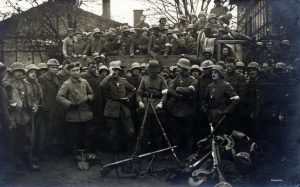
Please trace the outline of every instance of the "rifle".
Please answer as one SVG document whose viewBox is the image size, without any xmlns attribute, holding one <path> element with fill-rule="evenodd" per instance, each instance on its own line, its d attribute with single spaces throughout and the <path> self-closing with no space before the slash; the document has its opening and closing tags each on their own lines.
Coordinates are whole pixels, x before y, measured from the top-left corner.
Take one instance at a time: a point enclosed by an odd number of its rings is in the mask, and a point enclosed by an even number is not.
<svg viewBox="0 0 300 187">
<path fill-rule="evenodd" d="M 144 134 L 144 130 L 146 122 L 146 120 L 148 116 L 148 112 L 150 103 L 153 96 L 152 92 L 150 96 L 150 100 L 148 100 L 145 111 L 143 118 L 142 124 L 140 129 L 139 134 L 138 134 L 136 143 L 135 148 L 133 153 L 133 157 L 135 157 L 137 154 L 140 148 L 141 141 Z"/>
<path fill-rule="evenodd" d="M 31 155 L 33 154 L 35 143 L 35 114 L 32 110 L 31 113 L 31 122 L 30 120 L 31 124 L 30 139 L 30 149 Z"/>
<path fill-rule="evenodd" d="M 219 164 L 220 160 L 219 148 L 216 142 L 215 134 L 215 130 L 212 123 L 208 124 L 210 125 L 212 140 L 212 150 L 213 166 L 216 171 L 218 176 L 219 182 L 216 186 L 226 186 L 231 187 L 231 184 L 227 183 L 224 176 L 221 170 L 220 163 Z"/>
<path fill-rule="evenodd" d="M 101 171 L 100 171 L 102 175 L 103 176 L 109 173 L 110 169 L 114 168 L 115 167 L 119 167 L 117 166 L 131 163 L 138 161 L 140 159 L 150 156 L 155 155 L 159 153 L 165 152 L 169 150 L 171 150 L 177 148 L 177 146 L 172 146 L 174 147 L 170 147 L 166 148 L 151 152 L 139 155 L 133 156 L 129 158 L 112 163 L 104 165 L 101 167 Z"/>
</svg>

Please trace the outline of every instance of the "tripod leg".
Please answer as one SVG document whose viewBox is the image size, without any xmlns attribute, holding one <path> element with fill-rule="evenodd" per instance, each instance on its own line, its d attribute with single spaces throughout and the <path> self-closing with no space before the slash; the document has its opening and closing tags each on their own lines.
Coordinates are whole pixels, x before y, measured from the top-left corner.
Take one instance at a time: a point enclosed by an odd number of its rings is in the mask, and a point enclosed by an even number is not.
<svg viewBox="0 0 300 187">
<path fill-rule="evenodd" d="M 168 146 L 168 147 L 172 147 L 172 146 L 168 137 L 162 125 L 158 116 L 152 103 L 150 103 L 150 106 L 153 111 L 154 114 L 156 119 L 163 134 L 163 136 Z M 179 167 L 182 167 L 182 165 L 175 152 L 173 148 L 172 150 L 171 148 L 172 154 L 176 162 L 178 163 Z"/>
<path fill-rule="evenodd" d="M 148 99 L 145 111 L 143 118 L 142 124 L 137 137 L 136 144 L 134 149 L 133 156 L 134 157 L 136 156 L 140 149 L 141 141 L 144 135 L 144 130 L 146 122 L 148 115 L 149 108 L 150 104 L 150 102 L 151 98 L 150 100 Z M 152 99 L 152 94 L 151 97 Z"/>
</svg>

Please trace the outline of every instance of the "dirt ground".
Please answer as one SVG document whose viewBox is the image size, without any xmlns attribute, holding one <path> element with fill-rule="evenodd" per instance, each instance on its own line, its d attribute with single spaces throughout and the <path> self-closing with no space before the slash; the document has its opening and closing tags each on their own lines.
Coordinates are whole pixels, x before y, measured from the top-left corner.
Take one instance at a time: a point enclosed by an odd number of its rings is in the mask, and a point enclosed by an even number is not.
<svg viewBox="0 0 300 187">
<path fill-rule="evenodd" d="M 41 171 L 31 171 L 25 168 L 16 168 L 16 162 L 8 162 L 5 160 L 14 160 L 11 158 L 1 159 L 0 164 L 0 186 L 25 187 L 37 187 L 68 186 L 72 187 L 87 186 L 89 187 L 94 186 L 117 187 L 115 186 L 136 187 L 164 187 L 175 186 L 179 187 L 184 186 L 188 186 L 186 180 L 173 183 L 151 175 L 147 175 L 145 178 L 141 177 L 137 178 L 130 178 L 120 177 L 116 175 L 115 171 L 112 171 L 107 177 L 101 177 L 100 172 L 101 166 L 98 164 L 91 166 L 88 171 L 80 171 L 77 167 L 76 162 L 73 161 L 71 157 L 61 153 L 57 152 L 49 161 L 41 161 Z M 300 167 L 296 165 L 291 170 L 292 161 L 288 158 L 283 158 L 283 160 L 275 162 L 259 162 L 260 166 L 251 172 L 248 177 L 241 183 L 234 186 L 298 186 L 300 179 L 295 176 L 300 176 L 298 170 Z M 176 167 L 174 162 L 166 160 L 157 160 L 154 166 L 169 167 Z M 98 153 L 101 157 L 102 163 L 110 163 L 112 160 L 112 155 L 108 153 Z M 209 184 L 205 186 L 213 186 L 213 184 Z M 289 173 L 285 171 L 291 171 Z"/>
</svg>

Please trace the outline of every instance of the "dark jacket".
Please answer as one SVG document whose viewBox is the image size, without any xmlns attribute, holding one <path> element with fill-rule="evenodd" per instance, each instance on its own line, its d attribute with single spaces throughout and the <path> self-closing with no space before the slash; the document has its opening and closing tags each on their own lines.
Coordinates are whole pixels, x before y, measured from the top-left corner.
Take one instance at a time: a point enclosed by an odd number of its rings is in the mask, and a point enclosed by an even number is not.
<svg viewBox="0 0 300 187">
<path fill-rule="evenodd" d="M 137 89 L 132 85 L 124 78 L 119 77 L 117 78 L 113 78 L 112 76 L 108 75 L 108 76 L 104 78 L 100 84 L 101 90 L 102 88 L 103 93 L 107 100 L 106 103 L 104 110 L 104 115 L 105 117 L 114 118 L 118 118 L 122 117 L 127 118 L 131 116 L 130 112 L 128 108 L 128 99 L 130 96 Z"/>
<path fill-rule="evenodd" d="M 10 121 L 9 117 L 8 108 L 9 104 L 6 92 L 1 82 L 0 84 L 0 109 L 1 107 L 0 114 L 0 124 L 7 127 L 10 126 Z"/>
<path fill-rule="evenodd" d="M 191 76 L 184 77 L 180 75 L 178 75 L 171 83 L 169 87 L 168 94 L 169 95 L 167 107 L 171 114 L 177 117 L 185 117 L 193 115 L 195 111 L 194 99 L 195 93 L 196 95 L 196 90 L 198 83 L 197 79 Z"/>
<path fill-rule="evenodd" d="M 239 97 L 231 85 L 223 80 L 217 80 L 208 85 L 208 86 L 205 92 L 204 103 L 209 111 L 209 121 L 214 122 L 212 123 L 216 124 L 224 114 L 228 114 L 233 113 L 239 101 Z"/>
</svg>

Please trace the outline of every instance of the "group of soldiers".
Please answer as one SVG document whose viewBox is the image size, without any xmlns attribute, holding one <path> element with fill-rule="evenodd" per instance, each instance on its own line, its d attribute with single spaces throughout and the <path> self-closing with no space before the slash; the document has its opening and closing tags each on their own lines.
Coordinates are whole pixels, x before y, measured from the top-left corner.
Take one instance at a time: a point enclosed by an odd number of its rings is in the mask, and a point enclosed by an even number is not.
<svg viewBox="0 0 300 187">
<path fill-rule="evenodd" d="M 135 140 L 140 130 L 144 131 L 143 139 L 141 148 L 143 152 L 164 147 L 163 134 L 157 123 L 157 116 L 172 144 L 177 146 L 184 156 L 196 150 L 198 140 L 205 137 L 209 134 L 209 123 L 218 124 L 222 119 L 222 126 L 218 129 L 219 133 L 226 133 L 232 130 L 239 130 L 248 134 L 263 145 L 265 141 L 279 139 L 280 136 L 271 136 L 280 128 L 277 124 L 282 123 L 291 115 L 296 104 L 295 100 L 299 91 L 299 78 L 296 70 L 288 61 L 280 62 L 275 59 L 271 59 L 260 62 L 243 63 L 229 57 L 217 62 L 213 58 L 211 53 L 203 53 L 202 58 L 198 58 L 199 64 L 192 63 L 190 59 L 182 57 L 170 67 L 162 66 L 157 59 L 151 57 L 147 63 L 133 62 L 130 67 L 125 67 L 121 60 L 112 61 L 107 64 L 101 63 L 101 58 L 111 55 L 134 55 L 137 51 L 146 54 L 153 52 L 152 57 L 156 55 L 168 55 L 168 47 L 175 47 L 174 43 L 170 43 L 164 32 L 168 32 L 161 18 L 159 26 L 152 27 L 152 35 L 144 45 L 139 44 L 137 48 L 127 42 L 133 39 L 129 37 L 130 29 L 125 28 L 120 38 L 108 36 L 115 36 L 113 31 L 108 31 L 103 39 L 100 31 L 96 29 L 89 43 L 79 53 L 75 47 L 78 43 L 74 41 L 72 28 L 64 41 L 63 52 L 66 58 L 62 63 L 55 59 L 49 59 L 47 63 L 33 64 L 26 66 L 22 63 L 13 63 L 9 68 L 0 62 L 0 117 L 1 143 L 9 147 L 21 163 L 28 165 L 31 169 L 38 170 L 40 161 L 47 158 L 50 147 L 58 146 L 70 154 L 76 154 L 79 149 L 84 149 L 90 152 L 98 152 L 100 143 L 114 154 L 133 151 Z M 189 36 L 189 26 L 181 16 L 181 22 L 174 27 L 182 33 L 186 27 Z M 226 21 L 227 10 L 216 1 L 216 6 L 219 11 L 223 10 L 223 14 L 214 19 Z M 84 59 L 90 54 L 95 54 L 94 58 L 88 60 L 88 67 L 83 70 L 80 59 Z M 144 129 L 140 128 L 144 115 L 148 115 Z M 204 19 L 194 20 L 193 30 Z M 143 32 L 142 36 L 148 37 L 149 30 L 142 28 Z M 114 48 L 112 42 L 117 38 L 118 47 Z M 224 47 L 223 54 L 229 54 Z M 192 49 L 184 44 L 187 50 Z M 264 136 L 269 134 L 269 139 Z"/>
<path fill-rule="evenodd" d="M 231 13 L 228 13 L 228 8 L 222 5 L 220 0 L 215 0 L 215 6 L 208 16 L 206 12 L 201 12 L 197 15 L 193 12 L 189 18 L 183 14 L 178 16 L 179 22 L 173 25 L 167 24 L 167 18 L 163 16 L 159 18 L 158 23 L 150 26 L 145 21 L 145 15 L 141 16 L 140 21 L 134 28 L 124 25 L 117 28 L 111 28 L 107 30 L 101 30 L 98 28 L 94 28 L 93 32 L 80 31 L 80 28 L 75 31 L 72 27 L 68 29 L 68 37 L 63 40 L 63 53 L 66 58 L 70 58 L 76 61 L 82 61 L 86 60 L 88 56 L 98 57 L 103 60 L 107 56 L 128 55 L 132 56 L 137 55 L 148 55 L 155 58 L 158 55 L 165 55 L 163 56 L 184 54 L 195 55 L 197 51 L 197 37 L 199 32 L 205 30 L 207 37 L 220 37 L 230 39 L 239 38 L 241 35 L 230 30 L 228 26 L 232 17 Z"/>
</svg>

